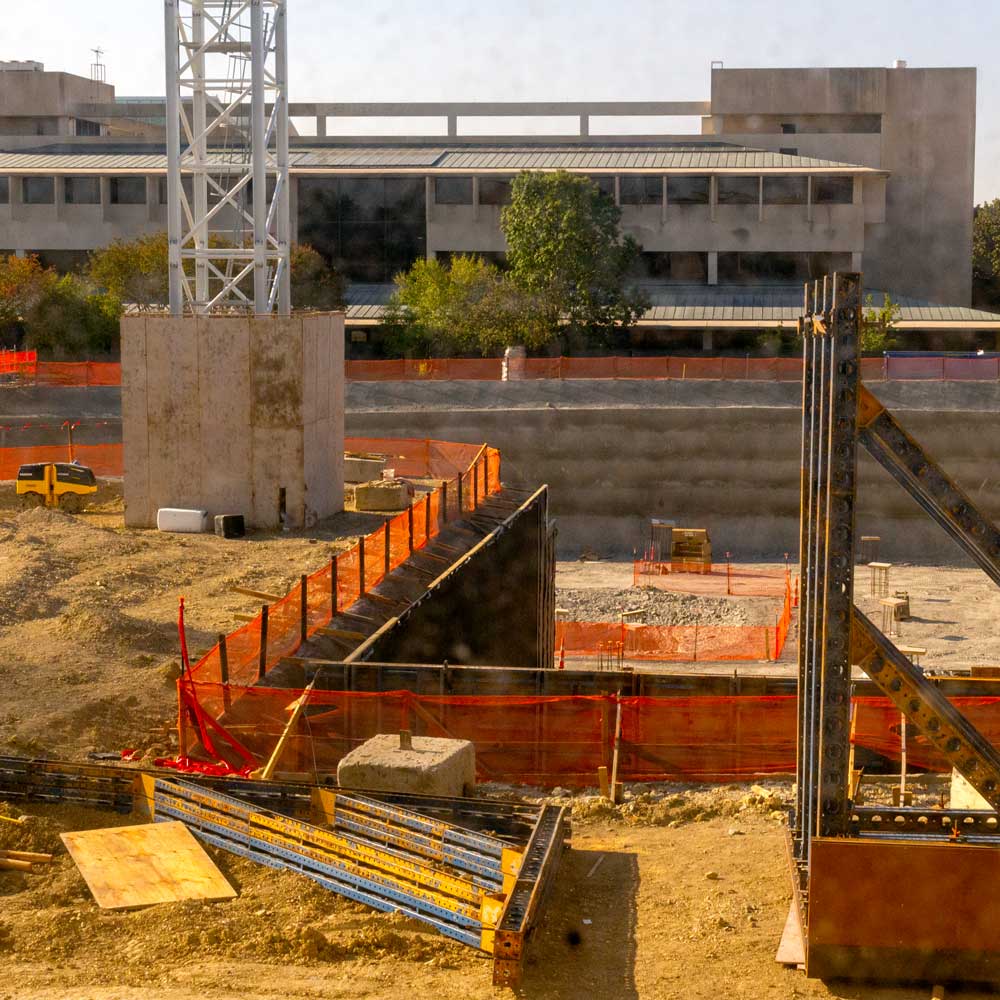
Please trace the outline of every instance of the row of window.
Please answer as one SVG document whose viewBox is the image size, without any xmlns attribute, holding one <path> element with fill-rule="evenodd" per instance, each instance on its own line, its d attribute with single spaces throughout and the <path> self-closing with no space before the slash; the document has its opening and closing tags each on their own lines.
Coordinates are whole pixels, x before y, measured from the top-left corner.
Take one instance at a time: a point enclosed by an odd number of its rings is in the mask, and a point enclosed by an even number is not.
<svg viewBox="0 0 1000 1000">
<path fill-rule="evenodd" d="M 851 253 L 811 252 L 720 252 L 716 260 L 717 280 L 721 285 L 797 284 L 837 271 L 848 271 L 851 266 Z M 644 252 L 639 254 L 628 275 L 631 281 L 651 281 L 660 284 L 707 284 L 709 277 L 709 253 L 704 251 Z M 507 256 L 502 252 L 480 252 L 475 254 L 505 269 Z M 437 251 L 437 260 L 448 262 L 461 251 Z"/>
<path fill-rule="evenodd" d="M 97 205 L 101 203 L 101 178 L 96 176 L 69 176 L 64 179 L 63 203 L 68 204 L 78 204 Z M 146 201 L 146 178 L 141 176 L 109 177 L 109 199 L 111 204 L 130 205 L 144 205 Z M 51 205 L 55 203 L 56 186 L 54 176 L 26 176 L 21 179 L 21 199 L 23 203 L 33 205 Z M 10 200 L 10 179 L 6 176 L 0 176 L 0 204 L 7 204 Z M 161 188 L 161 204 L 166 202 L 165 179 Z"/>
<path fill-rule="evenodd" d="M 302 178 L 299 182 L 299 199 L 322 211 L 325 215 L 350 221 L 374 221 L 382 219 L 403 219 L 423 214 L 424 187 L 422 178 L 385 178 L 347 177 L 339 178 Z M 809 179 L 803 175 L 773 176 L 719 175 L 716 180 L 716 201 L 723 205 L 757 205 L 762 198 L 764 205 L 804 205 L 810 200 Z M 627 175 L 619 178 L 619 202 L 624 205 L 663 205 L 664 176 L 660 175 Z M 666 176 L 666 201 L 672 205 L 706 205 L 710 203 L 710 176 Z M 812 178 L 811 200 L 813 204 L 851 204 L 853 200 L 853 177 L 818 174 Z M 435 177 L 434 187 L 435 203 L 442 205 L 473 205 L 473 177 Z M 109 203 L 119 205 L 142 205 L 146 203 L 146 178 L 141 176 L 109 177 Z M 100 177 L 71 175 L 64 180 L 64 204 L 101 204 Z M 36 205 L 55 204 L 55 179 L 50 176 L 29 176 L 22 178 L 22 202 Z M 511 179 L 489 177 L 478 180 L 480 205 L 506 205 L 511 200 Z M 614 177 L 604 176 L 592 178 L 605 196 L 614 197 Z M 10 202 L 9 177 L 0 177 L 0 205 Z M 166 178 L 159 179 L 159 204 L 167 204 Z"/>
<path fill-rule="evenodd" d="M 716 199 L 718 204 L 757 205 L 762 197 L 764 205 L 804 205 L 810 200 L 809 179 L 806 175 L 755 176 L 751 175 L 717 175 L 716 180 Z M 664 175 L 624 175 L 619 178 L 619 198 L 622 205 L 662 205 L 664 194 Z M 711 181 L 709 175 L 667 175 L 666 180 L 666 197 L 669 205 L 706 205 L 710 203 Z M 813 204 L 851 204 L 853 200 L 853 176 L 815 175 L 812 179 L 811 200 Z M 436 177 L 435 182 L 435 203 L 445 205 L 473 205 L 473 177 Z M 481 178 L 478 183 L 480 204 L 502 205 L 510 202 L 510 179 Z M 591 178 L 606 196 L 614 197 L 614 177 L 601 176 Z"/>
</svg>

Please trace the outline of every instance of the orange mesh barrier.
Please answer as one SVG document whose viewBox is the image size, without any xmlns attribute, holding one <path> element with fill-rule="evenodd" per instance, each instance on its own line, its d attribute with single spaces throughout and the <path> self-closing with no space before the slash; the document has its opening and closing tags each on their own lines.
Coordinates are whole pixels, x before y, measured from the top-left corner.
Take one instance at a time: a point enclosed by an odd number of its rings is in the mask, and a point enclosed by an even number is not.
<svg viewBox="0 0 1000 1000">
<path fill-rule="evenodd" d="M 536 784 L 595 785 L 598 767 L 611 764 L 617 703 L 614 696 L 436 696 L 399 691 L 377 693 L 313 691 L 302 719 L 290 735 L 278 767 L 290 771 L 333 771 L 341 757 L 374 734 L 407 730 L 421 734 L 467 739 L 475 744 L 479 779 L 523 782 Z M 794 770 L 796 710 L 794 697 L 705 697 L 623 698 L 619 776 L 624 780 L 721 780 Z M 266 760 L 287 723 L 289 708 L 302 691 L 255 686 L 235 695 L 220 684 L 181 682 L 182 692 L 261 760 Z M 194 747 L 203 737 L 194 713 L 188 710 L 182 712 L 183 746 Z M 216 749 L 236 762 L 235 756 L 220 739 L 213 739 Z"/>
<path fill-rule="evenodd" d="M 246 694 L 242 688 L 255 684 L 281 658 L 295 653 L 302 641 L 361 597 L 361 562 L 363 554 L 365 590 L 372 589 L 407 559 L 413 549 L 422 547 L 439 532 L 441 523 L 459 514 L 458 481 L 463 481 L 462 509 L 472 511 L 477 488 L 480 503 L 489 494 L 500 490 L 500 453 L 485 446 L 417 439 L 346 438 L 347 450 L 390 454 L 399 472 L 419 477 L 444 478 L 444 483 L 409 509 L 398 514 L 336 558 L 336 603 L 333 594 L 333 567 L 329 563 L 306 577 L 304 604 L 301 584 L 267 609 L 265 626 L 264 611 L 225 639 L 224 656 L 219 643 L 191 668 L 191 678 L 198 683 L 221 683 L 225 689 L 226 704 L 230 706 Z M 448 472 L 463 461 L 476 467 L 449 481 Z"/>
<path fill-rule="evenodd" d="M 0 351 L 0 375 L 13 374 L 30 374 L 37 361 L 37 351 Z"/>
<path fill-rule="evenodd" d="M 450 359 L 437 358 L 433 359 L 401 359 L 385 361 L 346 361 L 345 372 L 347 378 L 354 381 L 425 380 L 483 380 L 496 381 L 501 379 L 502 361 L 494 358 L 478 359 L 454 358 Z"/>
<path fill-rule="evenodd" d="M 561 659 L 565 656 L 594 656 L 636 660 L 681 661 L 773 660 L 781 657 L 791 624 L 793 600 L 790 578 L 782 573 L 781 582 L 783 601 L 774 626 L 633 625 L 625 623 L 562 621 L 556 623 L 555 653 Z"/>
<path fill-rule="evenodd" d="M 333 771 L 341 757 L 374 734 L 406 729 L 418 734 L 468 739 L 475 744 L 478 778 L 544 785 L 594 786 L 598 767 L 610 765 L 618 700 L 613 696 L 419 696 L 408 691 L 351 693 L 319 690 L 310 693 L 307 707 L 278 766 L 285 771 Z M 619 776 L 624 781 L 671 780 L 722 781 L 794 771 L 797 709 L 794 695 L 623 697 Z M 182 696 L 213 718 L 261 761 L 266 759 L 286 725 L 289 708 L 303 691 L 262 687 L 232 690 L 221 684 L 181 680 Z M 886 698 L 857 698 L 854 744 L 898 761 L 900 714 Z M 953 701 L 991 743 L 1000 741 L 1000 697 L 956 697 Z M 908 736 L 907 754 L 911 766 L 944 771 L 950 766 L 921 737 Z M 182 746 L 193 747 L 203 738 L 195 712 L 186 708 L 181 714 Z M 218 737 L 214 745 L 234 763 L 242 763 Z"/>
<path fill-rule="evenodd" d="M 590 357 L 529 358 L 517 365 L 523 379 L 699 379 L 722 380 L 795 381 L 801 380 L 801 359 L 797 357 L 756 358 L 741 357 L 652 357 L 602 356 Z M 474 380 L 499 381 L 503 375 L 501 359 L 434 358 L 345 362 L 345 377 L 352 381 Z M 861 378 L 870 381 L 901 380 L 1000 380 L 1000 358 L 990 357 L 878 357 L 861 359 Z M 38 362 L 34 352 L 0 352 L 0 374 L 17 374 L 23 382 L 52 386 L 120 386 L 122 368 L 118 362 Z"/>
<path fill-rule="evenodd" d="M 11 480 L 16 479 L 18 469 L 22 464 L 48 462 L 66 462 L 70 460 L 68 444 L 4 448 L 0 449 L 0 480 Z M 119 443 L 85 445 L 75 444 L 73 448 L 73 457 L 81 463 L 91 468 L 96 475 L 107 477 L 120 477 L 123 473 L 122 445 Z"/>
</svg>

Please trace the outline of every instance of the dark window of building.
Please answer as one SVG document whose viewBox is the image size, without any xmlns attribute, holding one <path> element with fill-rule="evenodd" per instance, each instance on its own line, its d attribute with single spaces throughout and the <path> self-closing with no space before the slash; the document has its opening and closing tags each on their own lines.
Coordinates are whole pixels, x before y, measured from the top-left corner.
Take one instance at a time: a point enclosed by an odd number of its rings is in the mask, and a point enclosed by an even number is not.
<svg viewBox="0 0 1000 1000">
<path fill-rule="evenodd" d="M 59 274 L 74 273 L 78 274 L 85 272 L 89 258 L 89 252 L 81 250 L 42 250 L 37 253 L 39 261 L 44 268 L 54 268 Z"/>
<path fill-rule="evenodd" d="M 24 204 L 54 204 L 54 177 L 23 177 L 22 184 L 22 192 Z"/>
<path fill-rule="evenodd" d="M 797 127 L 795 123 L 781 123 L 781 130 L 783 134 L 797 134 Z"/>
<path fill-rule="evenodd" d="M 853 200 L 853 176 L 817 175 L 812 178 L 812 200 L 814 204 L 851 204 Z"/>
<path fill-rule="evenodd" d="M 0 204 L 8 204 L 10 199 L 9 188 L 9 177 L 5 176 L 0 176 Z"/>
<path fill-rule="evenodd" d="M 161 205 L 169 205 L 169 193 L 168 178 L 164 176 L 157 178 L 158 184 L 158 200 Z M 189 176 L 182 176 L 182 187 L 190 203 L 193 198 L 193 179 Z M 236 196 L 237 204 L 240 203 L 242 195 Z"/>
<path fill-rule="evenodd" d="M 481 205 L 506 205 L 511 203 L 511 180 L 507 178 L 490 178 L 479 179 L 479 200 Z"/>
<path fill-rule="evenodd" d="M 602 175 L 597 176 L 592 176 L 589 178 L 598 188 L 601 194 L 614 201 L 615 191 L 615 180 L 614 176 Z"/>
<path fill-rule="evenodd" d="M 163 176 L 157 178 L 158 186 L 158 200 L 160 205 L 166 205 L 169 203 L 168 190 L 168 178 Z"/>
<path fill-rule="evenodd" d="M 755 176 L 733 175 L 719 175 L 717 179 L 717 203 L 723 205 L 757 205 L 759 197 L 759 178 Z"/>
<path fill-rule="evenodd" d="M 784 176 L 765 176 L 763 180 L 764 188 L 764 203 L 768 205 L 805 205 L 807 198 L 807 178 L 803 176 Z"/>
<path fill-rule="evenodd" d="M 746 253 L 742 252 L 718 253 L 718 279 L 720 284 L 768 285 L 779 284 L 797 284 L 820 277 L 835 270 L 847 270 L 850 266 L 850 254 L 791 252 Z"/>
<path fill-rule="evenodd" d="M 680 175 L 668 177 L 667 185 L 668 205 L 707 205 L 709 201 L 710 180 L 708 176 L 697 176 Z"/>
<path fill-rule="evenodd" d="M 86 177 L 66 177 L 64 183 L 65 194 L 64 199 L 66 204 L 100 204 L 101 197 L 100 192 L 100 178 L 96 177 L 84 176 Z"/>
<path fill-rule="evenodd" d="M 76 135 L 80 137 L 92 137 L 101 135 L 101 127 L 100 123 L 81 119 L 77 119 L 75 124 L 76 128 Z"/>
<path fill-rule="evenodd" d="M 434 183 L 434 199 L 436 204 L 469 205 L 473 204 L 473 179 L 469 177 L 436 177 Z"/>
<path fill-rule="evenodd" d="M 140 205 L 146 203 L 146 177 L 111 177 L 109 185 L 110 204 L 125 205 Z"/>
<path fill-rule="evenodd" d="M 350 281 L 388 282 L 400 271 L 408 269 L 415 260 L 424 256 L 426 249 L 425 187 L 423 178 L 321 177 L 303 177 L 298 180 L 298 220 L 300 241 L 312 246 Z"/>
<path fill-rule="evenodd" d="M 798 147 L 779 147 L 779 153 L 784 155 L 793 156 L 798 156 Z"/>
<path fill-rule="evenodd" d="M 703 284 L 707 282 L 708 265 L 706 252 L 692 252 L 673 251 L 669 252 L 642 252 L 630 270 L 629 278 L 634 281 L 654 281 L 660 283 Z"/>
<path fill-rule="evenodd" d="M 620 178 L 620 204 L 639 205 L 657 205 L 662 204 L 662 177 L 654 175 L 625 175 Z"/>
</svg>

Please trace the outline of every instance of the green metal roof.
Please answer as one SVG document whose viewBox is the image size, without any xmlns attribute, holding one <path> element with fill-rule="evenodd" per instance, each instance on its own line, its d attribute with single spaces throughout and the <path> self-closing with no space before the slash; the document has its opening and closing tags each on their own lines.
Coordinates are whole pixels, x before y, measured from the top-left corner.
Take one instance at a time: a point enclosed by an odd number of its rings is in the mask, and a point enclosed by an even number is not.
<svg viewBox="0 0 1000 1000">
<path fill-rule="evenodd" d="M 708 327 L 716 325 L 759 323 L 766 326 L 793 325 L 802 312 L 803 294 L 800 286 L 768 286 L 764 287 L 671 285 L 644 283 L 640 286 L 652 304 L 640 321 L 644 325 L 680 323 Z M 1000 315 L 967 307 L 941 305 L 910 297 L 891 295 L 900 306 L 899 325 L 918 327 L 924 324 L 975 324 L 980 327 L 1000 330 Z M 347 322 L 377 323 L 380 319 L 384 308 L 395 287 L 390 284 L 351 284 L 346 291 Z M 875 304 L 881 305 L 885 292 L 868 289 Z"/>
<path fill-rule="evenodd" d="M 560 146 L 435 145 L 431 146 L 396 146 L 379 144 L 370 146 L 297 148 L 290 153 L 291 171 L 349 171 L 353 170 L 418 171 L 429 173 L 491 171 L 515 173 L 522 170 L 564 169 L 577 172 L 761 171 L 880 173 L 872 168 L 830 160 L 743 148 L 723 143 L 622 146 L 597 143 Z M 70 173 L 87 171 L 165 173 L 168 165 L 165 153 L 68 151 L 64 148 L 57 152 L 0 152 L 0 173 Z M 232 153 L 210 153 L 208 157 L 218 171 L 233 165 Z"/>
</svg>

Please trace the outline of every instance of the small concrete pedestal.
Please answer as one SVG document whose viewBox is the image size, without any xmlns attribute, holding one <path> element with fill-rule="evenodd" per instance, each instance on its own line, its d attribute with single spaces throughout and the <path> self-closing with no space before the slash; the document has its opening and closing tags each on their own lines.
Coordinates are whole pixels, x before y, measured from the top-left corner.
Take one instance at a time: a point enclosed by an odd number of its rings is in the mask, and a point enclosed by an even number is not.
<svg viewBox="0 0 1000 1000">
<path fill-rule="evenodd" d="M 431 737 L 410 737 L 408 733 L 397 734 L 381 734 L 371 738 L 344 757 L 339 763 L 337 772 L 338 784 L 342 787 L 457 797 L 472 793 L 475 786 L 475 747 L 470 741 Z"/>
</svg>

